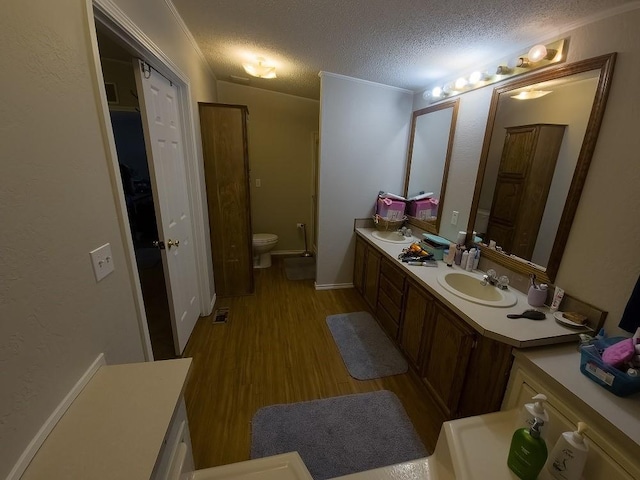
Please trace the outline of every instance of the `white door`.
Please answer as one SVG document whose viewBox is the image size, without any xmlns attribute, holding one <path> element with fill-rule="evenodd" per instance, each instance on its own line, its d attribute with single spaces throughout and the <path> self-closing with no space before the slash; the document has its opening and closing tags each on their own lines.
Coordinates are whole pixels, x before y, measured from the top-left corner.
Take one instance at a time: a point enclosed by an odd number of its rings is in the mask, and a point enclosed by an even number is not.
<svg viewBox="0 0 640 480">
<path fill-rule="evenodd" d="M 182 354 L 199 315 L 199 307 L 194 247 L 192 241 L 191 219 L 188 196 L 182 134 L 178 109 L 177 87 L 157 72 L 138 60 L 134 60 L 134 68 L 145 137 L 145 141 L 151 177 L 154 184 L 153 195 L 160 240 L 165 245 L 162 254 L 176 353 Z"/>
</svg>

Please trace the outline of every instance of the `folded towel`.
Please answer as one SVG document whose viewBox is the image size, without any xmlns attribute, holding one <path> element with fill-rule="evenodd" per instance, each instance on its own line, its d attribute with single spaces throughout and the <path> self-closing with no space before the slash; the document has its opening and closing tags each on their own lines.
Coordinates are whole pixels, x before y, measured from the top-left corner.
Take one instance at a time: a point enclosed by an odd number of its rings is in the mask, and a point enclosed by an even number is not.
<svg viewBox="0 0 640 480">
<path fill-rule="evenodd" d="M 633 333 L 640 327 L 640 275 L 627 304 L 621 320 L 619 324 L 620 328 L 628 332 Z"/>
</svg>

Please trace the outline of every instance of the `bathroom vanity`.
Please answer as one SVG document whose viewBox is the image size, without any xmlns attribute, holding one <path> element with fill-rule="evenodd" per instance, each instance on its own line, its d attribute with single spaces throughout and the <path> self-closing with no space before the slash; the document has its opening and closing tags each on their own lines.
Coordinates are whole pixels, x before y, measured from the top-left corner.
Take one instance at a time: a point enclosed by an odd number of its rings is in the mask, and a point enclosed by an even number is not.
<svg viewBox="0 0 640 480">
<path fill-rule="evenodd" d="M 556 323 L 550 314 L 546 320 L 538 321 L 505 318 L 507 313 L 521 312 L 530 308 L 525 295 L 511 289 L 515 297 L 515 304 L 506 309 L 469 302 L 451 293 L 437 281 L 444 270 L 462 271 L 458 266 L 448 267 L 440 261 L 437 267 L 409 266 L 396 259 L 406 245 L 382 241 L 374 237 L 372 228 L 356 228 L 356 239 L 354 273 L 354 286 L 361 293 L 380 324 L 406 356 L 415 373 L 419 376 L 440 410 L 442 421 L 496 411 L 500 409 L 513 361 L 513 349 L 577 341 L 577 331 Z"/>
</svg>

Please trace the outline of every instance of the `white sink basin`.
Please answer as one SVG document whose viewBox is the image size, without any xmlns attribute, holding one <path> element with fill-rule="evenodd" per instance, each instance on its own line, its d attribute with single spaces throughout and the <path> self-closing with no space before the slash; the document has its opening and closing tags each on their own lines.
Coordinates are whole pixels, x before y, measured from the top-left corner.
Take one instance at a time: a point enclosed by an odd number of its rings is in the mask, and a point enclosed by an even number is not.
<svg viewBox="0 0 640 480">
<path fill-rule="evenodd" d="M 437 278 L 439 284 L 447 290 L 457 296 L 471 302 L 488 306 L 504 308 L 512 306 L 517 303 L 517 299 L 512 292 L 505 290 L 501 290 L 494 286 L 490 285 L 483 286 L 481 277 L 477 275 L 458 271 L 441 272 Z"/>
<path fill-rule="evenodd" d="M 372 233 L 373 237 L 379 240 L 391 243 L 402 244 L 408 244 L 418 240 L 414 237 L 405 237 L 399 234 L 395 231 L 377 231 L 377 230 Z"/>
</svg>

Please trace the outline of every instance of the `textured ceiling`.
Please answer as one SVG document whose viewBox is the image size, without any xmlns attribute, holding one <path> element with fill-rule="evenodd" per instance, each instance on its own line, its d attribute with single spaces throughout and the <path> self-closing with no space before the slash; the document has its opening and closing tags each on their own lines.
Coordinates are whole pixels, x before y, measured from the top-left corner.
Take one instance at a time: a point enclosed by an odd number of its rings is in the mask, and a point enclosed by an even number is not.
<svg viewBox="0 0 640 480">
<path fill-rule="evenodd" d="M 240 64 L 251 57 L 262 56 L 277 65 L 278 78 L 270 80 L 252 78 L 249 85 L 310 98 L 319 98 L 319 71 L 325 71 L 416 91 L 420 91 L 433 82 L 525 48 L 538 40 L 561 32 L 569 25 L 626 3 L 635 3 L 630 0 L 451 0 L 445 1 L 416 0 L 172 0 L 203 52 L 218 80 L 231 81 L 231 76 L 248 77 Z"/>
</svg>

